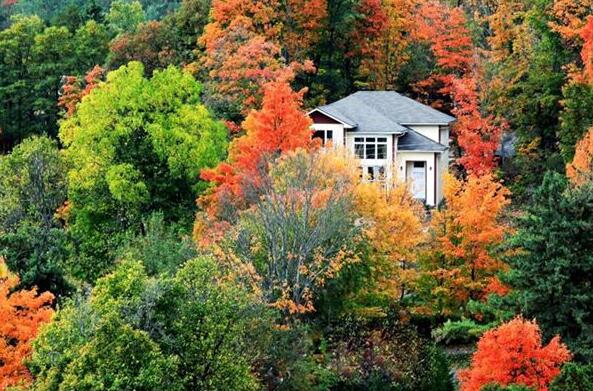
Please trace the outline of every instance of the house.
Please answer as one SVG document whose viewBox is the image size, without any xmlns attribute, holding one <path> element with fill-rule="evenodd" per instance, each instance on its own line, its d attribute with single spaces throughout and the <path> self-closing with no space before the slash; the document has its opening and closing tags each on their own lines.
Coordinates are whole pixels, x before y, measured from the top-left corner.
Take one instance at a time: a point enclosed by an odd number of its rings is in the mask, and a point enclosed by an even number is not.
<svg viewBox="0 0 593 391">
<path fill-rule="evenodd" d="M 422 200 L 429 206 L 436 206 L 443 199 L 443 177 L 447 170 L 449 161 L 449 137 L 450 127 L 455 118 L 414 100 L 392 91 L 359 91 L 328 105 L 317 107 L 308 113 L 313 122 L 314 136 L 320 138 L 324 145 L 343 145 L 360 159 L 361 175 L 368 180 L 391 180 L 394 176 L 409 183 L 414 197 Z"/>
</svg>

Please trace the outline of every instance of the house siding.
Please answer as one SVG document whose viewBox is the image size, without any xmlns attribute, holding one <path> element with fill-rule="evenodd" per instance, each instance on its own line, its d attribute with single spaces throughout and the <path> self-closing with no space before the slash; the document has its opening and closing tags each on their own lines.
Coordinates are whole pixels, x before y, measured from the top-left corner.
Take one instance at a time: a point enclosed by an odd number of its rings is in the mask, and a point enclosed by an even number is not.
<svg viewBox="0 0 593 391">
<path fill-rule="evenodd" d="M 439 142 L 441 136 L 440 129 L 440 125 L 416 125 L 410 124 L 412 125 L 406 125 L 410 128 L 436 142 Z M 448 145 L 447 143 L 443 145 Z"/>
</svg>

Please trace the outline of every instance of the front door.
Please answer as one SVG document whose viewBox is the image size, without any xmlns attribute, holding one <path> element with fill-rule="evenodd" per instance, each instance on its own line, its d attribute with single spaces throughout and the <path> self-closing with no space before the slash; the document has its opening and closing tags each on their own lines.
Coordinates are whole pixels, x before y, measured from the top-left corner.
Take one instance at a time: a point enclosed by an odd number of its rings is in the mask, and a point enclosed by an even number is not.
<svg viewBox="0 0 593 391">
<path fill-rule="evenodd" d="M 426 200 L 426 162 L 413 162 L 411 175 L 412 185 L 412 191 L 414 198 L 419 199 Z"/>
</svg>

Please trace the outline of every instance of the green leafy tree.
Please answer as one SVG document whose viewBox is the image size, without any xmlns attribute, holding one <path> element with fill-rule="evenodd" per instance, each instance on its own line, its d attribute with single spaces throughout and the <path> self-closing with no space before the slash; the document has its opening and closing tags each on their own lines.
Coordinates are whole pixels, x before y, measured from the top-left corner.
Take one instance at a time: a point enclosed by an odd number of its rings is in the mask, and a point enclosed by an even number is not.
<svg viewBox="0 0 593 391">
<path fill-rule="evenodd" d="M 81 27 L 73 33 L 65 27 L 45 27 L 41 19 L 35 16 L 28 17 L 15 16 L 10 27 L 0 32 L 0 113 L 1 144 L 5 151 L 21 140 L 33 134 L 43 134 L 56 135 L 58 127 L 59 111 L 57 100 L 63 77 L 67 75 L 83 75 L 96 64 L 103 62 L 107 52 L 108 37 L 103 26 L 91 21 Z"/>
<path fill-rule="evenodd" d="M 560 117 L 561 125 L 558 131 L 560 147 L 565 162 L 571 162 L 574 156 L 576 144 L 593 124 L 593 113 L 591 109 L 593 106 L 593 86 L 587 84 L 577 83 L 571 83 L 563 88 L 564 97 L 563 102 L 563 110 Z"/>
<path fill-rule="evenodd" d="M 18 13 L 26 15 L 37 15 L 46 22 L 52 22 L 53 25 L 63 25 L 64 16 L 71 12 L 75 9 L 79 12 L 81 16 L 85 14 L 91 16 L 96 15 L 96 9 L 103 11 L 109 8 L 110 0 L 18 0 L 14 6 L 14 13 Z"/>
<path fill-rule="evenodd" d="M 108 13 L 106 16 L 106 21 L 108 26 L 113 33 L 117 35 L 124 33 L 134 32 L 139 24 L 145 20 L 145 14 L 141 2 L 137 0 L 130 1 L 124 0 L 114 0 L 112 3 Z"/>
<path fill-rule="evenodd" d="M 50 291 L 58 295 L 68 290 L 64 275 L 63 264 L 67 257 L 67 238 L 61 221 L 56 218 L 56 211 L 66 200 L 66 166 L 55 142 L 45 137 L 33 137 L 22 142 L 10 154 L 0 157 L 0 252 L 11 270 L 20 275 L 22 285 L 29 287 L 36 286 L 42 291 Z"/>
<path fill-rule="evenodd" d="M 116 68 L 131 61 L 141 61 L 144 65 L 146 74 L 150 76 L 155 69 L 163 69 L 170 65 L 182 66 L 193 62 L 199 54 L 199 50 L 197 46 L 198 37 L 202 34 L 205 25 L 207 24 L 210 4 L 210 0 L 183 0 L 178 9 L 158 21 L 152 20 L 139 24 L 134 32 L 123 34 L 114 39 L 110 45 L 110 53 L 108 61 L 110 68 Z"/>
<path fill-rule="evenodd" d="M 38 17 L 24 17 L 20 16 L 12 18 L 12 23 L 10 27 L 0 32 L 0 100 L 2 104 L 0 108 L 0 129 L 2 129 L 2 142 L 3 150 L 9 149 L 12 145 L 36 130 L 40 132 L 34 124 L 33 103 L 35 97 L 31 92 L 34 88 L 35 82 L 30 69 L 29 62 L 33 54 L 33 47 L 35 43 L 35 36 L 43 31 L 43 21 Z"/>
<path fill-rule="evenodd" d="M 156 343 L 151 340 L 147 333 L 133 328 L 120 322 L 117 318 L 104 320 L 95 332 L 94 338 L 80 348 L 78 356 L 66 369 L 59 390 L 90 390 L 152 390 L 156 389 L 181 390 L 180 383 L 175 377 L 175 373 L 177 361 L 174 356 L 165 356 Z"/>
<path fill-rule="evenodd" d="M 591 218 L 593 211 L 593 184 L 589 183 L 576 188 L 567 188 L 566 179 L 558 174 L 548 174 L 534 196 L 533 204 L 528 207 L 526 215 L 518 221 L 518 230 L 510 243 L 517 249 L 508 260 L 512 269 L 506 278 L 514 291 L 514 301 L 525 316 L 537 318 L 546 338 L 559 334 L 578 360 L 587 360 L 593 358 L 593 294 L 591 289 L 593 270 L 593 222 Z"/>
<path fill-rule="evenodd" d="M 34 352 L 29 366 L 36 381 L 33 388 L 41 390 L 62 389 L 70 390 L 81 389 L 151 389 L 218 390 L 222 389 L 245 390 L 259 390 L 257 379 L 251 372 L 251 363 L 260 356 L 257 349 L 260 332 L 269 326 L 267 311 L 257 298 L 226 277 L 215 261 L 204 257 L 187 262 L 174 276 L 148 277 L 139 261 L 123 261 L 114 272 L 100 279 L 88 299 L 73 301 L 58 312 L 53 323 L 44 329 L 34 344 Z"/>
<path fill-rule="evenodd" d="M 198 181 L 200 169 L 214 165 L 225 155 L 227 131 L 223 124 L 214 120 L 200 101 L 200 84 L 189 75 L 171 67 L 164 71 L 155 73 L 150 80 L 144 78 L 142 64 L 134 62 L 107 75 L 107 81 L 96 88 L 82 101 L 74 115 L 61 124 L 60 137 L 66 148 L 65 152 L 72 168 L 69 172 L 69 208 L 67 212 L 69 229 L 76 241 L 76 254 L 72 265 L 77 276 L 90 281 L 109 271 L 115 251 L 128 230 L 137 234 L 142 228 L 142 220 L 155 211 L 162 211 L 166 221 L 192 220 L 195 206 L 194 201 L 203 184 Z"/>
</svg>

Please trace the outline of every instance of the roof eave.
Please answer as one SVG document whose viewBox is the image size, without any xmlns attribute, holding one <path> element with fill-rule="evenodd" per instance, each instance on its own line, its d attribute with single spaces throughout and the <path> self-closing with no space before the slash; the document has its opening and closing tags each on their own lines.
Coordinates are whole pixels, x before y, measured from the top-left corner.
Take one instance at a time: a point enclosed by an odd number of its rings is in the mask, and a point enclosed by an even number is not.
<svg viewBox="0 0 593 391">
<path fill-rule="evenodd" d="M 417 123 L 418 122 L 412 123 L 401 123 L 402 126 L 412 126 L 416 125 L 417 126 L 434 125 L 443 126 L 447 126 L 457 121 L 457 119 L 454 119 L 448 122 L 435 122 Z"/>
<path fill-rule="evenodd" d="M 358 128 L 352 128 L 351 132 L 358 134 L 367 135 L 378 135 L 376 134 L 385 135 L 393 135 L 400 136 L 404 135 L 407 131 L 382 131 L 374 130 L 376 131 L 366 130 L 358 130 Z"/>
<path fill-rule="evenodd" d="M 313 112 L 319 112 L 328 117 L 332 119 L 341 123 L 346 129 L 356 128 L 357 124 L 351 124 L 340 119 L 326 112 L 319 108 L 316 108 L 306 113 L 309 117 Z"/>
</svg>

